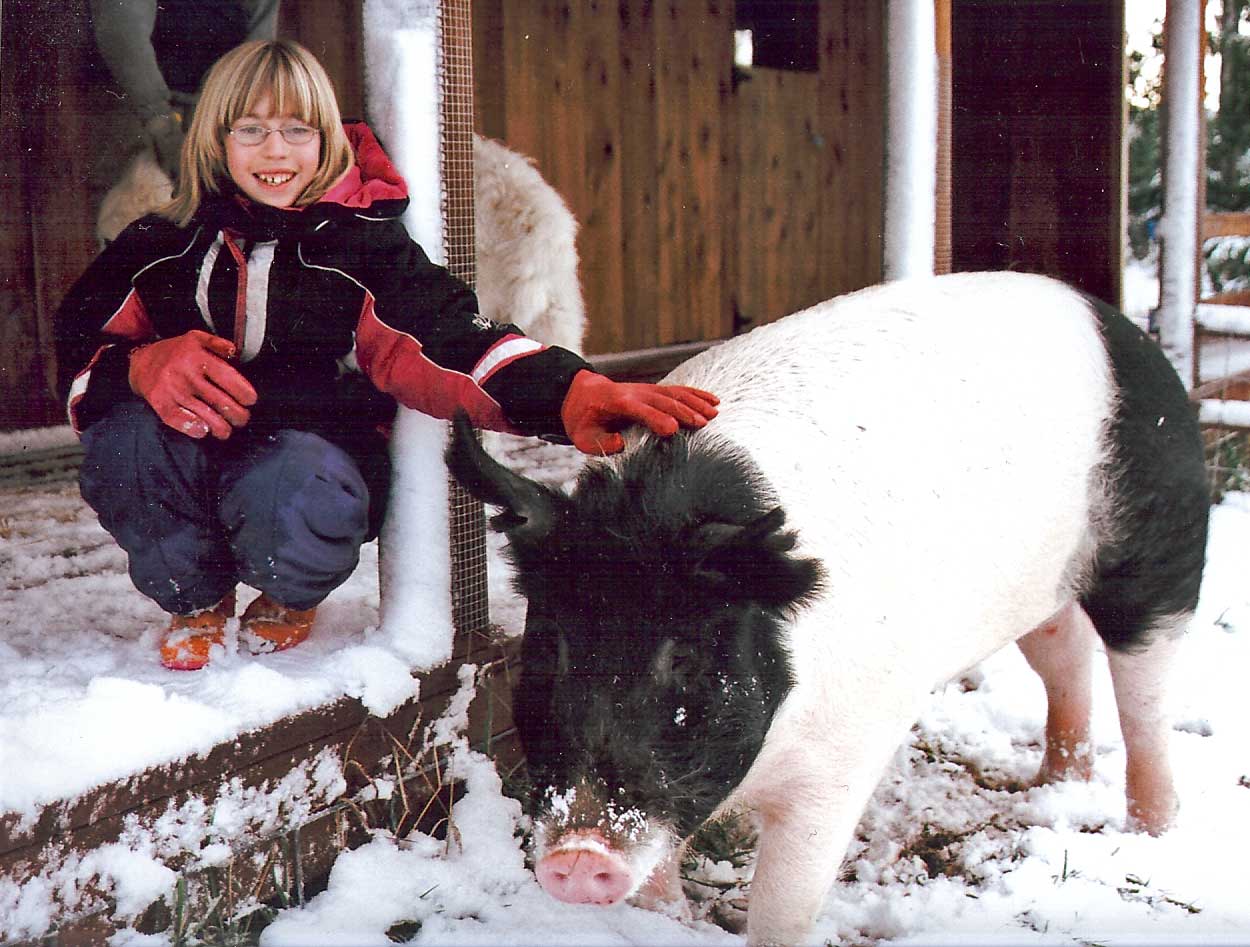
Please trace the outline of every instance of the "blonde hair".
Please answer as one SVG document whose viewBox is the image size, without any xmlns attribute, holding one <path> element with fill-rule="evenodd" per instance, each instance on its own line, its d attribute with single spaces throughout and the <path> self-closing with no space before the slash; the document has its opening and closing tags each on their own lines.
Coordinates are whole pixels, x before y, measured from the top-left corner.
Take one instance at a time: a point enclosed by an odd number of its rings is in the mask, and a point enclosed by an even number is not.
<svg viewBox="0 0 1250 947">
<path fill-rule="evenodd" d="M 181 151 L 179 179 L 171 201 L 157 212 L 185 227 L 207 195 L 221 193 L 224 184 L 230 180 L 226 159 L 224 136 L 237 119 L 253 113 L 260 100 L 268 95 L 273 116 L 292 116 L 320 131 L 320 159 L 318 171 L 295 203 L 303 207 L 320 199 L 354 163 L 353 152 L 342 127 L 341 117 L 331 82 L 317 59 L 303 46 L 289 40 L 259 40 L 242 44 L 221 57 L 211 68 L 205 80 Z"/>
</svg>

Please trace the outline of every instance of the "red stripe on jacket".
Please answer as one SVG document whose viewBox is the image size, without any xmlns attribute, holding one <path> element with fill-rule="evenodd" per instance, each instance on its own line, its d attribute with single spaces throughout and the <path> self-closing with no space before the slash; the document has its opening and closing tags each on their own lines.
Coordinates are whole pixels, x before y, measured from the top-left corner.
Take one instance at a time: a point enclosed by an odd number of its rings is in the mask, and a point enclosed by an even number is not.
<svg viewBox="0 0 1250 947">
<path fill-rule="evenodd" d="M 472 380 L 471 376 L 438 365 L 424 354 L 422 344 L 414 337 L 385 324 L 375 315 L 373 295 L 367 293 L 356 331 L 357 360 L 361 369 L 377 388 L 393 396 L 403 405 L 440 419 L 451 419 L 458 408 L 465 410 L 476 427 L 518 434 L 508 420 L 498 402 Z"/>
<path fill-rule="evenodd" d="M 134 342 L 141 342 L 153 338 L 155 331 L 137 292 L 133 288 L 122 303 L 100 330 L 104 334 L 115 336 Z M 114 342 L 99 347 L 84 368 L 78 372 L 71 384 L 67 407 L 69 421 L 75 433 L 81 433 L 81 428 L 76 410 L 89 385 L 91 372 L 107 350 L 113 347 Z"/>
</svg>

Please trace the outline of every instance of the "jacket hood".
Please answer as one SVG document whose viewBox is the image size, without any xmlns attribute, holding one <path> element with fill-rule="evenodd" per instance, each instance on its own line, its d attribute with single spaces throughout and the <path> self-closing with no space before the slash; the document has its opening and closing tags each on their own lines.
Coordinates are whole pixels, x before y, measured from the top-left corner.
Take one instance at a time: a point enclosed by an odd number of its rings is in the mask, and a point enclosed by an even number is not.
<svg viewBox="0 0 1250 947">
<path fill-rule="evenodd" d="M 382 212 L 376 216 L 398 216 L 406 209 L 408 198 L 407 184 L 394 166 L 370 128 L 362 121 L 345 121 L 344 130 L 355 154 L 355 165 L 317 202 L 335 204 L 358 210 L 370 209 Z"/>
</svg>

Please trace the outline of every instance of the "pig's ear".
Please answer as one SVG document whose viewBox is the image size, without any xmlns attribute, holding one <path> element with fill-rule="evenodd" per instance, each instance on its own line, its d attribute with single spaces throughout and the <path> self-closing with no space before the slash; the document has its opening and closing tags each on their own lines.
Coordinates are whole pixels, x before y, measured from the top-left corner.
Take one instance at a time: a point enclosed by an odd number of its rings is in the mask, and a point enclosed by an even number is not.
<svg viewBox="0 0 1250 947">
<path fill-rule="evenodd" d="M 516 474 L 493 459 L 480 445 L 470 421 L 464 412 L 457 412 L 453 422 L 451 439 L 445 456 L 450 473 L 474 496 L 486 503 L 503 508 L 501 512 L 491 519 L 491 526 L 512 538 L 539 542 L 550 533 L 559 496 L 545 486 Z"/>
<path fill-rule="evenodd" d="M 715 522 L 699 527 L 695 543 L 699 557 L 694 572 L 695 580 L 730 601 L 753 602 L 768 608 L 781 609 L 801 606 L 819 590 L 824 572 L 818 560 L 794 556 L 791 551 L 797 540 L 795 532 L 781 530 L 785 520 L 784 509 L 778 507 L 744 525 Z"/>
</svg>

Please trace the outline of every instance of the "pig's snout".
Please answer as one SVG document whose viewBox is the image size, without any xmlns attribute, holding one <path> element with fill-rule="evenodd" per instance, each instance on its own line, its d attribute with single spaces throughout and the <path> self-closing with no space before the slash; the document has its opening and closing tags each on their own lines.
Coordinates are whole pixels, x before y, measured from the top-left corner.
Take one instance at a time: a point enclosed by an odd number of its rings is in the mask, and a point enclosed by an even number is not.
<svg viewBox="0 0 1250 947">
<path fill-rule="evenodd" d="M 612 851 L 588 847 L 560 848 L 542 857 L 534 870 L 541 886 L 556 899 L 568 903 L 611 905 L 623 900 L 633 888 L 633 878 L 624 860 Z"/>
</svg>

